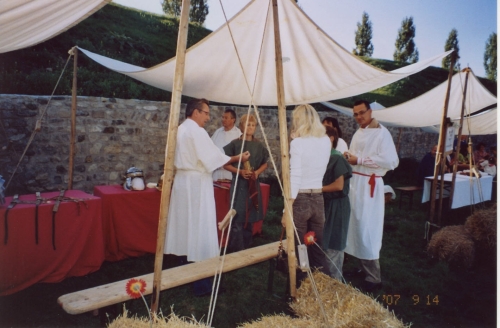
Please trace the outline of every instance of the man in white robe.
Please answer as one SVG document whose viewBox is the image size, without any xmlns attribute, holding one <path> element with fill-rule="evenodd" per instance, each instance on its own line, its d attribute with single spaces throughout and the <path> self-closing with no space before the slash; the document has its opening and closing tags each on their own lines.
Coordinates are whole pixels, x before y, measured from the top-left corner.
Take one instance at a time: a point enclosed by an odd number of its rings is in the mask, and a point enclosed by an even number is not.
<svg viewBox="0 0 500 328">
<path fill-rule="evenodd" d="M 382 244 L 385 205 L 384 198 L 384 183 L 382 178 L 387 171 L 395 169 L 398 165 L 399 161 L 392 137 L 388 130 L 371 117 L 372 113 L 369 102 L 361 100 L 354 103 L 353 114 L 360 127 L 354 134 L 348 151 L 344 155 L 353 168 L 353 175 L 350 182 L 350 194 L 351 212 L 345 252 L 360 259 L 362 270 L 366 276 L 363 287 L 366 291 L 373 291 L 382 285 L 379 261 L 379 255 Z"/>
<path fill-rule="evenodd" d="M 222 117 L 222 127 L 221 127 L 215 131 L 211 138 L 214 143 L 220 150 L 224 154 L 223 148 L 231 142 L 231 141 L 240 137 L 242 133 L 239 128 L 235 126 L 236 118 L 236 113 L 231 109 L 226 109 Z M 232 173 L 221 167 L 216 169 L 213 173 L 213 181 L 224 180 L 232 180 Z"/>
<path fill-rule="evenodd" d="M 186 111 L 186 119 L 178 128 L 174 165 L 176 169 L 176 174 L 173 182 L 166 233 L 164 253 L 182 256 L 187 256 L 187 261 L 201 261 L 219 255 L 215 205 L 212 175 L 213 170 L 224 165 L 238 161 L 240 155 L 229 157 L 224 154 L 216 147 L 203 127 L 210 118 L 210 112 L 208 101 L 204 99 L 194 99 L 187 104 Z M 246 152 L 241 154 L 242 162 L 248 161 L 250 154 Z"/>
</svg>

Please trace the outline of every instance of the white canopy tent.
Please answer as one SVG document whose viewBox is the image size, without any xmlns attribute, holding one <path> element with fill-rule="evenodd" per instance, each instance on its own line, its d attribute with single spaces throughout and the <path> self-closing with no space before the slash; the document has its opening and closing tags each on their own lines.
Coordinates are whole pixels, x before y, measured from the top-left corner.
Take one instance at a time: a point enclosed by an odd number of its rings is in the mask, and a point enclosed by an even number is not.
<svg viewBox="0 0 500 328">
<path fill-rule="evenodd" d="M 67 30 L 85 19 L 111 1 L 112 0 L 2 0 L 0 7 L 0 53 L 3 53 L 31 46 L 47 40 Z"/>
<path fill-rule="evenodd" d="M 377 110 L 373 112 L 373 117 L 387 126 L 410 127 L 420 127 L 425 129 L 425 131 L 439 133 L 439 129 L 434 129 L 441 124 L 441 118 L 448 81 L 446 81 L 422 95 L 399 105 Z M 466 110 L 465 115 L 472 114 L 489 106 L 495 105 L 497 101 L 496 97 L 487 90 L 479 81 L 475 75 L 471 72 L 468 81 L 465 106 Z M 467 132 L 463 131 L 464 134 L 493 134 L 497 132 L 497 125 L 496 108 L 483 114 L 464 119 L 464 130 L 468 121 L 470 125 L 470 132 L 467 126 Z M 463 92 L 466 72 L 461 72 L 454 75 L 451 82 L 450 96 L 450 100 L 448 108 L 448 117 L 457 122 L 460 120 L 460 115 L 462 106 Z M 328 102 L 322 102 L 323 105 L 347 115 L 352 116 L 352 108 L 345 107 Z"/>
<path fill-rule="evenodd" d="M 248 105 L 252 103 L 251 90 L 253 90 L 253 103 L 262 106 L 277 105 L 277 96 L 273 23 L 273 17 L 269 0 L 253 0 L 226 24 L 189 49 L 186 55 L 183 95 L 199 98 L 203 97 L 217 102 Z M 279 0 L 279 23 L 283 60 L 285 102 L 287 105 L 325 101 L 343 98 L 364 93 L 394 82 L 418 72 L 451 52 L 447 52 L 424 61 L 389 72 L 373 67 L 344 49 L 319 28 L 293 1 Z M 158 88 L 171 91 L 176 61 L 175 57 L 149 69 L 132 65 L 99 55 L 80 48 L 85 54 L 105 67 L 126 75 Z M 241 60 L 236 55 L 235 45 Z"/>
</svg>

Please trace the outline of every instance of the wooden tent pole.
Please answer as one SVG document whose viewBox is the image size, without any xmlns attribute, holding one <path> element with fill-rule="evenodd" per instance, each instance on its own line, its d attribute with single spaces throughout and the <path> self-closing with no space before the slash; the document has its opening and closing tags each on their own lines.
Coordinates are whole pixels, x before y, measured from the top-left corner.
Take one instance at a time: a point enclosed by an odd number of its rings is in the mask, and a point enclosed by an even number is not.
<svg viewBox="0 0 500 328">
<path fill-rule="evenodd" d="M 68 185 L 67 189 L 70 190 L 73 188 L 74 158 L 75 156 L 75 147 L 76 125 L 76 119 L 77 97 L 77 78 L 78 50 L 76 46 L 71 49 L 74 61 L 73 70 L 72 93 L 71 117 L 70 144 L 69 156 L 68 181 Z"/>
<path fill-rule="evenodd" d="M 456 176 L 458 164 L 458 157 L 460 150 L 461 146 L 461 142 L 463 123 L 465 109 L 466 97 L 468 82 L 469 74 L 471 70 L 468 67 L 461 71 L 466 73 L 465 83 L 464 87 L 461 112 L 459 128 L 457 138 L 457 144 L 455 149 L 455 153 L 453 169 L 452 182 L 450 194 L 450 198 L 449 207 L 451 209 L 454 192 L 454 189 L 456 180 Z"/>
<path fill-rule="evenodd" d="M 429 218 L 429 222 L 433 225 L 436 199 L 437 177 L 440 171 L 436 167 L 441 167 L 442 161 L 444 160 L 443 155 L 446 130 L 447 126 L 446 122 L 451 86 L 451 82 L 454 70 L 453 69 L 455 65 L 456 57 L 456 52 L 452 52 L 450 66 L 449 71 L 448 82 L 442 117 L 439 137 L 438 148 L 438 152 L 436 155 L 436 160 L 434 168 L 434 173 L 432 185 L 431 190 L 431 200 Z M 441 172 L 441 178 L 443 181 L 443 172 Z M 440 199 L 442 196 L 442 191 L 440 194 Z M 432 226 L 428 228 L 431 230 Z"/>
<path fill-rule="evenodd" d="M 276 78 L 277 84 L 278 115 L 279 123 L 282 171 L 282 177 L 284 192 L 284 196 L 286 200 L 290 200 L 290 194 L 291 190 L 290 183 L 290 174 L 289 155 L 286 110 L 284 88 L 282 58 L 279 22 L 278 7 L 277 0 L 272 0 L 273 14 L 274 30 L 275 52 Z M 292 216 L 285 206 L 284 214 L 286 218 L 286 234 L 290 284 L 290 296 L 296 299 L 296 260 L 294 234 Z"/>
<path fill-rule="evenodd" d="M 179 118 L 184 77 L 185 59 L 188 30 L 189 18 L 190 0 L 183 0 L 180 19 L 176 53 L 176 62 L 171 102 L 165 156 L 164 170 L 159 219 L 154 269 L 151 312 L 158 313 L 159 305 L 159 296 L 161 289 L 161 280 L 165 234 L 167 225 L 171 191 L 174 174 L 174 160 Z"/>
<path fill-rule="evenodd" d="M 398 138 L 397 143 L 396 150 L 398 154 L 400 149 L 400 145 L 402 134 L 402 127 L 400 127 L 399 130 Z"/>
</svg>

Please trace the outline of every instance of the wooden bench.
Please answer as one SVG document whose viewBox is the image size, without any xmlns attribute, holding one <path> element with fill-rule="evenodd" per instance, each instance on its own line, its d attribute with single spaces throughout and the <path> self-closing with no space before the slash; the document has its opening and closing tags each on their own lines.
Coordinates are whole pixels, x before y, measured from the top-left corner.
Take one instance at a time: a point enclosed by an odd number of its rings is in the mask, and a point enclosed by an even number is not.
<svg viewBox="0 0 500 328">
<path fill-rule="evenodd" d="M 60 296 L 57 303 L 69 314 L 79 314 L 91 311 L 118 303 L 120 303 L 131 299 L 126 291 L 126 285 L 129 279 L 124 280 Z M 165 270 L 162 271 L 161 282 L 161 291 L 182 285 L 205 278 L 214 276 L 222 261 L 222 257 L 218 257 L 185 265 Z M 279 242 L 275 242 L 269 244 L 247 249 L 242 251 L 226 255 L 222 271 L 226 272 L 230 271 L 275 258 L 277 255 Z M 146 290 L 144 295 L 148 295 L 152 293 L 153 281 L 153 273 L 130 278 L 143 279 L 146 283 Z M 284 240 L 283 244 L 286 248 L 286 243 Z"/>
<path fill-rule="evenodd" d="M 423 187 L 415 186 L 404 186 L 402 187 L 396 187 L 394 188 L 395 190 L 400 192 L 399 207 L 400 210 L 401 208 L 401 203 L 403 199 L 403 197 L 408 197 L 409 199 L 409 207 L 410 211 L 412 209 L 413 199 L 413 195 L 415 191 L 418 191 L 423 189 Z"/>
</svg>

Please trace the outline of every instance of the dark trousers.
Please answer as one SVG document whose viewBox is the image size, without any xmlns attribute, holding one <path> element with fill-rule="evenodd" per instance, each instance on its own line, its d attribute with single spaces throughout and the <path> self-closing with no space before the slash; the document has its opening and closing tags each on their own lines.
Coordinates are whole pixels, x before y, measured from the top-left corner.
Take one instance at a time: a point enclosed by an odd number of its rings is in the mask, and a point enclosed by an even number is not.
<svg viewBox="0 0 500 328">
<path fill-rule="evenodd" d="M 230 236 L 228 244 L 228 253 L 231 253 L 243 250 L 249 248 L 252 240 L 253 226 L 253 222 L 232 222 L 231 227 Z"/>
<path fill-rule="evenodd" d="M 311 270 L 318 269 L 329 276 L 330 274 L 327 264 L 325 255 L 320 248 L 322 244 L 324 224 L 325 222 L 323 195 L 320 193 L 299 193 L 293 204 L 293 218 L 301 243 L 304 243 L 304 235 L 310 231 L 314 231 L 317 240 L 316 244 L 308 246 L 308 257 Z M 306 274 L 301 271 L 298 271 L 297 282 L 306 277 Z M 296 245 L 298 245 L 298 241 L 296 241 Z M 296 247 L 296 255 L 298 251 Z"/>
<path fill-rule="evenodd" d="M 194 291 L 195 296 L 201 296 L 208 295 L 211 293 L 212 289 L 212 278 L 205 278 L 200 280 L 192 282 L 193 293 Z M 181 266 L 186 264 L 193 263 L 187 261 L 187 257 L 185 256 L 178 256 L 178 266 Z"/>
</svg>

